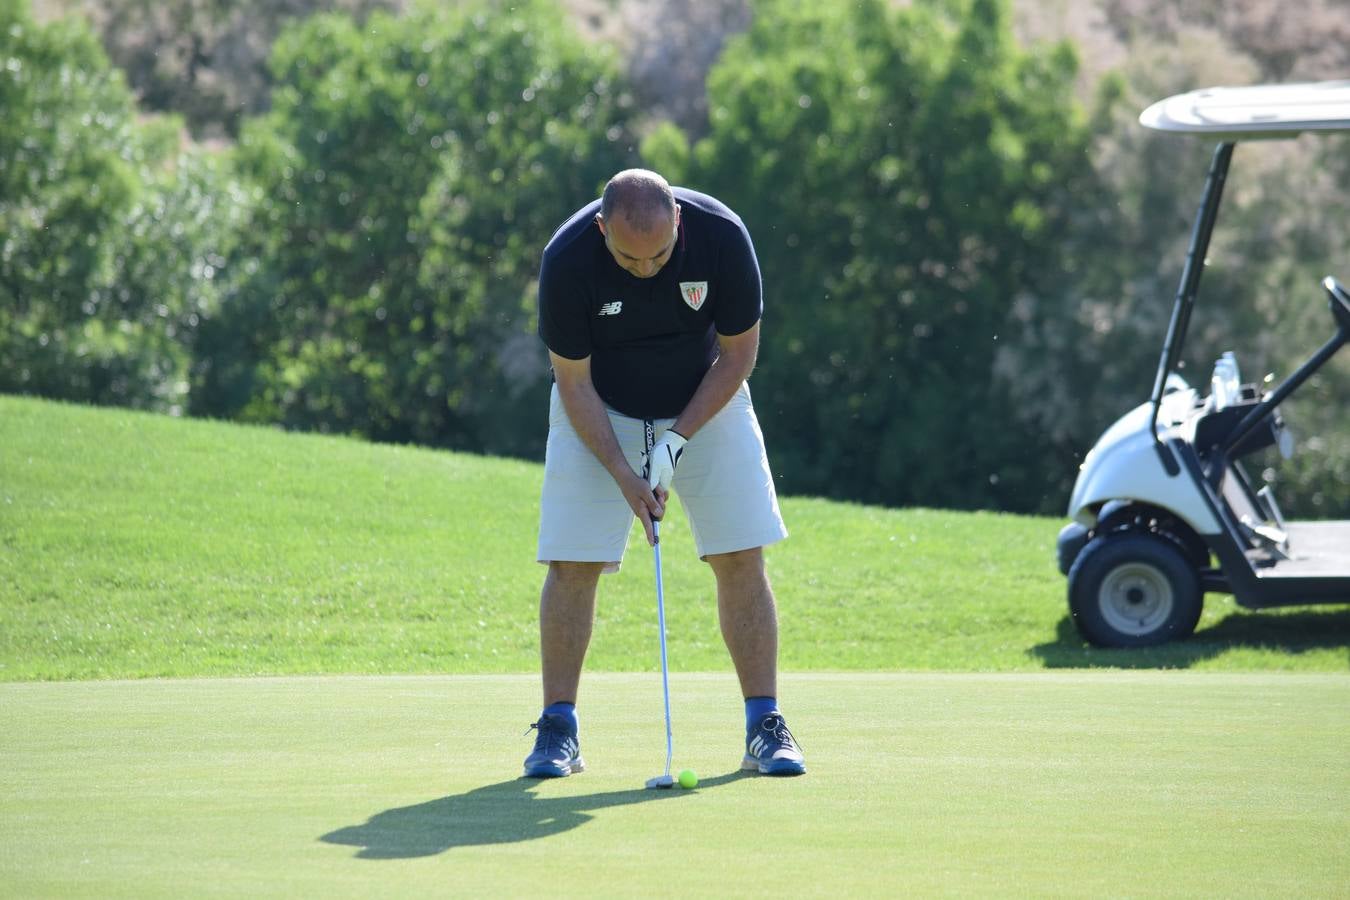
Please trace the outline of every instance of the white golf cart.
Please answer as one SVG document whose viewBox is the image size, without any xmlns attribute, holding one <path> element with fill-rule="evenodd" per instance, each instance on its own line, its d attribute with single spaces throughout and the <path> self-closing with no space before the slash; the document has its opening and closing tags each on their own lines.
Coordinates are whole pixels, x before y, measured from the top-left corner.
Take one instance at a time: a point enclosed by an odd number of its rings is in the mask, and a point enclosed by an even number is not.
<svg viewBox="0 0 1350 900">
<path fill-rule="evenodd" d="M 1255 608 L 1322 603 L 1350 603 L 1350 521 L 1286 522 L 1268 484 L 1257 487 L 1239 459 L 1274 444 L 1287 456 L 1293 450 L 1278 407 L 1350 339 L 1350 293 L 1330 276 L 1322 282 L 1329 298 L 1331 339 L 1273 391 L 1243 381 L 1231 351 L 1217 361 L 1207 395 L 1186 383 L 1177 370 L 1232 154 L 1238 141 L 1295 137 L 1301 133 L 1350 133 L 1350 80 L 1319 83 L 1207 89 L 1174 96 L 1150 106 L 1139 118 L 1147 128 L 1217 139 L 1150 399 L 1109 427 L 1086 456 L 1078 475 L 1068 510 L 1073 521 L 1058 535 L 1058 562 L 1068 581 L 1068 604 L 1078 631 L 1099 646 L 1130 647 L 1155 644 L 1192 634 L 1199 619 L 1205 591 L 1232 593 L 1240 606 Z"/>
</svg>

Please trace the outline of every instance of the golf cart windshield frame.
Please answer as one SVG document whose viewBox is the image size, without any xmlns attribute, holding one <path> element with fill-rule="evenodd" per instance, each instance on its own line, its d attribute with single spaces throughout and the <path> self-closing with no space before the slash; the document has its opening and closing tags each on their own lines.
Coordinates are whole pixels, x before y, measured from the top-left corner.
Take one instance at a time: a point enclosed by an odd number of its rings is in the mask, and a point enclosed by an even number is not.
<svg viewBox="0 0 1350 900">
<path fill-rule="evenodd" d="M 1204 263 L 1231 161 L 1234 143 L 1220 143 L 1214 152 L 1199 210 L 1192 231 L 1190 242 L 1151 396 L 1152 410 L 1150 429 L 1161 461 L 1169 476 L 1176 476 L 1180 470 L 1179 464 L 1160 439 L 1157 430 L 1157 421 L 1168 377 L 1176 368 L 1179 362 L 1192 310 L 1204 267 Z"/>
</svg>

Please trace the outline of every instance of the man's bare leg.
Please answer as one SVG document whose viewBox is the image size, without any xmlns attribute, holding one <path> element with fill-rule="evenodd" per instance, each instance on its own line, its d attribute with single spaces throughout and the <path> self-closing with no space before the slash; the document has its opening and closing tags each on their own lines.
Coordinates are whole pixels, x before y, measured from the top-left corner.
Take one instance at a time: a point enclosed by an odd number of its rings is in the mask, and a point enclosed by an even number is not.
<svg viewBox="0 0 1350 900">
<path fill-rule="evenodd" d="M 731 553 L 710 555 L 706 559 L 716 575 L 719 618 L 722 633 L 736 669 L 744 697 L 776 697 L 778 630 L 776 604 L 765 570 L 761 547 Z"/>
<path fill-rule="evenodd" d="M 524 762 L 524 776 L 543 778 L 564 777 L 584 770 L 585 764 L 581 756 L 575 707 L 581 670 L 593 628 L 596 588 L 603 563 L 551 562 L 541 594 L 540 611 L 540 640 L 544 711 L 538 723 L 534 749 Z"/>
<path fill-rule="evenodd" d="M 596 591 L 603 563 L 566 562 L 551 562 L 541 594 L 540 611 L 540 636 L 543 700 L 545 706 L 556 702 L 576 703 L 580 676 L 591 635 L 594 621 Z"/>
<path fill-rule="evenodd" d="M 747 729 L 746 752 L 740 768 L 769 775 L 786 776 L 801 775 L 806 771 L 803 757 L 777 706 L 777 666 L 778 628 L 776 604 L 765 570 L 761 547 L 727 554 L 710 555 L 706 558 L 717 577 L 719 616 L 724 639 L 734 662 L 745 700 Z"/>
</svg>

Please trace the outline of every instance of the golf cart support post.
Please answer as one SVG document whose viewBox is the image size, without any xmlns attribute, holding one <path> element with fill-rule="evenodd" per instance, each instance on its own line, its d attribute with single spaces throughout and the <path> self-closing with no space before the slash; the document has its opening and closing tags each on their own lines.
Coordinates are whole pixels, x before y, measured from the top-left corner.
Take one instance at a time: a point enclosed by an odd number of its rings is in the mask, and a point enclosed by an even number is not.
<svg viewBox="0 0 1350 900">
<path fill-rule="evenodd" d="M 1274 444 L 1290 451 L 1279 406 L 1350 340 L 1350 294 L 1330 275 L 1324 281 L 1335 331 L 1327 343 L 1269 394 L 1239 379 L 1236 358 L 1226 352 L 1216 365 L 1208 397 L 1184 382 L 1178 369 L 1236 143 L 1294 137 L 1303 133 L 1350 134 L 1350 80 L 1304 84 L 1208 89 L 1186 93 L 1155 103 L 1140 115 L 1141 124 L 1160 131 L 1204 136 L 1218 141 L 1209 168 L 1150 398 L 1108 428 L 1083 460 L 1068 509 L 1072 522 L 1061 531 L 1058 546 L 1059 567 L 1068 577 L 1069 607 L 1076 626 L 1089 641 L 1106 646 L 1140 646 L 1189 635 L 1199 620 L 1204 591 L 1231 592 L 1242 607 L 1256 608 L 1326 602 L 1350 603 L 1350 522 L 1285 522 L 1269 485 L 1256 490 L 1239 457 Z"/>
</svg>

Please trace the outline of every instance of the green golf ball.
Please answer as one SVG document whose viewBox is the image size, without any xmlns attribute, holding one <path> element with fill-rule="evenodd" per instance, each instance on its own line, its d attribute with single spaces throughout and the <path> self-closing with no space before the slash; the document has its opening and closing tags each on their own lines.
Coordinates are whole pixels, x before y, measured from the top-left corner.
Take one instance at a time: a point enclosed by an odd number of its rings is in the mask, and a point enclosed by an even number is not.
<svg viewBox="0 0 1350 900">
<path fill-rule="evenodd" d="M 680 772 L 678 778 L 678 782 L 682 788 L 691 789 L 695 787 L 698 783 L 698 778 L 695 772 L 690 769 L 685 769 Z"/>
</svg>

